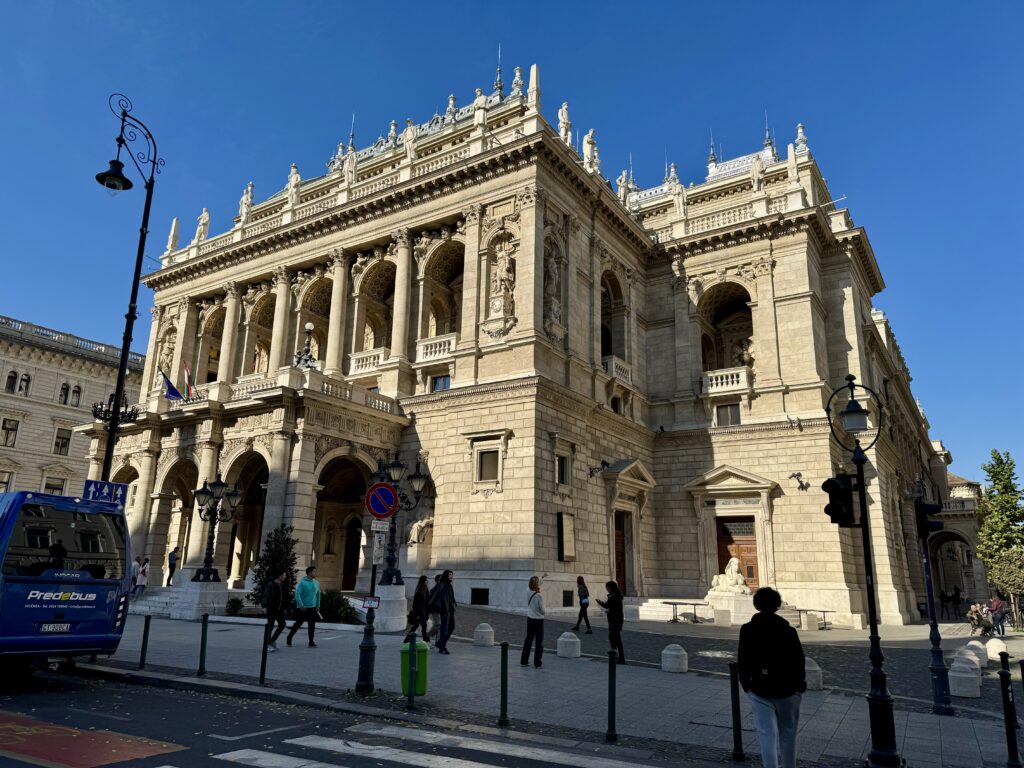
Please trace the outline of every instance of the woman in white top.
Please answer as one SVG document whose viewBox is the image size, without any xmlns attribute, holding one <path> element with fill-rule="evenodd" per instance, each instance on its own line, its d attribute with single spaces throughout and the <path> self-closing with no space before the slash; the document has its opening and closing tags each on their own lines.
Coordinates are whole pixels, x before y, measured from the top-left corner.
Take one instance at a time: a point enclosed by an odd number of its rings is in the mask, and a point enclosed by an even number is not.
<svg viewBox="0 0 1024 768">
<path fill-rule="evenodd" d="M 149 559 L 147 558 L 142 563 L 136 578 L 136 585 L 133 592 L 133 596 L 141 597 L 144 593 L 148 581 L 149 565 Z"/>
<path fill-rule="evenodd" d="M 537 575 L 529 579 L 529 587 L 531 591 L 527 607 L 527 634 L 523 646 L 521 661 L 521 666 L 529 666 L 531 644 L 535 643 L 534 666 L 539 669 L 542 665 L 544 626 L 544 609 L 543 598 L 540 592 L 540 579 Z"/>
</svg>

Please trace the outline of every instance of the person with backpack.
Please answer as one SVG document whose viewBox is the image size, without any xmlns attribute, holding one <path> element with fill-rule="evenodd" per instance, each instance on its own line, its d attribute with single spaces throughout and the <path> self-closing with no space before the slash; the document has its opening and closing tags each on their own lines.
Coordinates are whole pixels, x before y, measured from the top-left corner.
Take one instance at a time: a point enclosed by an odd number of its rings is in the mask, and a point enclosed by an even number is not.
<svg viewBox="0 0 1024 768">
<path fill-rule="evenodd" d="M 319 582 L 315 579 L 317 571 L 316 566 L 310 566 L 305 570 L 306 575 L 295 587 L 294 595 L 296 608 L 296 619 L 286 638 L 286 644 L 291 647 L 294 636 L 303 623 L 307 623 L 308 641 L 308 647 L 313 648 L 318 647 L 314 640 L 315 626 L 318 618 L 321 598 Z"/>
<path fill-rule="evenodd" d="M 441 574 L 441 579 L 432 599 L 431 609 L 437 611 L 440 615 L 441 624 L 436 646 L 440 654 L 449 655 L 446 642 L 454 631 L 455 623 L 455 612 L 458 604 L 455 599 L 453 583 L 454 575 L 451 570 L 446 570 Z"/>
<path fill-rule="evenodd" d="M 994 628 L 994 634 L 1001 636 L 1005 636 L 1005 620 L 1008 609 L 1008 604 L 1002 600 L 998 593 L 994 593 L 989 606 L 990 617 Z"/>
<path fill-rule="evenodd" d="M 609 581 L 605 584 L 608 595 L 607 601 L 597 600 L 598 604 L 607 611 L 607 616 L 609 631 L 609 642 L 612 650 L 617 650 L 617 664 L 626 664 L 624 649 L 621 634 L 624 622 L 623 596 L 616 581 Z"/>
<path fill-rule="evenodd" d="M 796 768 L 796 738 L 802 694 L 806 689 L 804 653 L 796 630 L 776 613 L 783 603 L 780 594 L 770 587 L 762 587 L 754 594 L 753 603 L 758 612 L 740 630 L 737 654 L 739 681 L 750 700 L 765 768 Z"/>
<path fill-rule="evenodd" d="M 544 629 L 544 609 L 543 598 L 540 592 L 540 578 L 534 574 L 529 581 L 529 588 L 531 592 L 527 607 L 527 635 L 522 647 L 521 666 L 529 666 L 529 660 L 531 648 L 531 644 L 535 643 L 534 664 L 535 668 L 542 668 Z"/>
<path fill-rule="evenodd" d="M 583 576 L 577 576 L 577 585 L 579 599 L 580 609 L 576 624 L 573 628 L 573 631 L 579 632 L 581 622 L 585 622 L 587 628 L 585 634 L 592 634 L 592 630 L 588 615 L 589 600 L 589 591 L 587 587 Z"/>
<path fill-rule="evenodd" d="M 287 575 L 287 571 L 281 571 L 264 587 L 262 599 L 262 606 L 266 611 L 267 626 L 271 628 L 276 623 L 277 627 L 268 638 L 268 652 L 276 652 L 278 649 L 276 641 L 285 628 L 286 624 L 285 613 L 286 602 L 285 597 L 284 582 Z"/>
</svg>

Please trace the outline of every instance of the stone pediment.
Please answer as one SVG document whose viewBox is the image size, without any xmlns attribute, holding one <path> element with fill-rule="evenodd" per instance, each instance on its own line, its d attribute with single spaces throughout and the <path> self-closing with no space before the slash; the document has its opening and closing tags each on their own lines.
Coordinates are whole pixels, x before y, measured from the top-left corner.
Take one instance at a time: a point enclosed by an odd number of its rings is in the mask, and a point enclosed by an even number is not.
<svg viewBox="0 0 1024 768">
<path fill-rule="evenodd" d="M 0 471 L 10 471 L 14 472 L 21 468 L 22 464 L 7 456 L 0 455 Z"/>
<path fill-rule="evenodd" d="M 613 482 L 640 487 L 646 489 L 652 488 L 657 484 L 651 474 L 638 459 L 619 459 L 612 463 L 601 473 L 606 482 Z"/>
<path fill-rule="evenodd" d="M 759 493 L 770 492 L 779 486 L 776 482 L 767 478 L 727 465 L 721 465 L 695 478 L 683 486 L 684 490 L 694 493 L 712 494 Z"/>
<path fill-rule="evenodd" d="M 55 475 L 68 476 L 75 474 L 75 470 L 61 463 L 53 463 L 39 468 L 44 472 L 42 473 L 51 473 Z"/>
</svg>

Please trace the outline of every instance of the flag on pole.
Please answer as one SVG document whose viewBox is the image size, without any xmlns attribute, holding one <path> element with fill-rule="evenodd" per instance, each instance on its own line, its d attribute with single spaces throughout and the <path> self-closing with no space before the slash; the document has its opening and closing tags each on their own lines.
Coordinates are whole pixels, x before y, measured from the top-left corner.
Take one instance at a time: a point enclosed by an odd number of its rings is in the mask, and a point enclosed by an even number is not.
<svg viewBox="0 0 1024 768">
<path fill-rule="evenodd" d="M 181 393 L 177 390 L 164 372 L 158 368 L 158 370 L 163 378 L 165 390 L 164 395 L 166 399 L 174 401 L 179 401 L 183 399 Z"/>
<path fill-rule="evenodd" d="M 185 396 L 188 399 L 195 397 L 196 393 L 191 373 L 187 362 L 183 362 L 183 366 L 185 375 L 185 387 L 186 391 Z"/>
</svg>

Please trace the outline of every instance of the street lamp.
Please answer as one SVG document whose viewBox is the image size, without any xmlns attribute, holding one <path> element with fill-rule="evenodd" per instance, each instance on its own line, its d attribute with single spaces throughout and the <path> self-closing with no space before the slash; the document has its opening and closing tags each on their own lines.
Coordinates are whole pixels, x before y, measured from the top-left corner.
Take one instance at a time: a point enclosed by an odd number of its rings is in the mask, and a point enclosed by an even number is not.
<svg viewBox="0 0 1024 768">
<path fill-rule="evenodd" d="M 138 407 L 129 405 L 126 397 L 122 396 L 121 406 L 119 409 L 115 407 L 114 402 L 115 395 L 111 393 L 106 404 L 102 403 L 95 403 L 92 407 L 92 413 L 95 419 L 109 424 L 112 419 L 116 418 L 118 426 L 118 431 L 120 431 L 120 424 L 135 422 L 138 416 Z"/>
<path fill-rule="evenodd" d="M 129 305 L 125 317 L 125 326 L 115 389 L 107 409 L 98 403 L 93 410 L 94 416 L 107 424 L 107 438 L 101 474 L 101 479 L 108 482 L 111 470 L 115 445 L 120 423 L 134 421 L 138 413 L 123 407 L 114 407 L 115 403 L 124 403 L 125 383 L 134 323 L 137 315 L 137 300 L 154 186 L 154 176 L 165 162 L 158 157 L 155 139 L 145 124 L 130 114 L 134 105 L 123 94 L 113 94 L 108 101 L 111 110 L 120 120 L 120 131 L 116 140 L 117 156 L 109 162 L 109 168 L 95 175 L 97 182 L 113 194 L 132 189 L 134 185 L 123 173 L 124 165 L 120 158 L 123 149 L 144 180 L 146 194 Z M 144 149 L 134 152 L 131 145 L 144 142 Z M 148 177 L 144 165 L 148 168 Z"/>
<path fill-rule="evenodd" d="M 215 534 L 218 522 L 225 522 L 229 521 L 241 495 L 236 488 L 227 489 L 227 484 L 222 481 L 219 471 L 214 482 L 204 481 L 203 486 L 195 491 L 195 500 L 199 507 L 199 515 L 202 520 L 210 523 L 205 557 L 203 567 L 197 570 L 191 581 L 198 582 L 219 582 L 220 578 L 217 569 L 213 566 Z"/>
<path fill-rule="evenodd" d="M 405 478 L 406 466 L 401 460 L 397 450 L 391 463 L 386 463 L 379 459 L 376 479 L 380 482 L 390 482 L 396 489 L 398 496 L 398 509 L 408 512 L 415 510 L 422 499 L 424 487 L 430 478 L 429 473 L 421 472 L 419 459 L 415 464 L 415 468 L 412 474 Z M 397 566 L 397 510 L 390 519 L 385 569 L 379 582 L 379 586 L 405 585 L 400 570 Z M 404 477 L 407 481 L 412 491 L 412 496 L 402 489 L 400 484 Z"/>
<path fill-rule="evenodd" d="M 867 759 L 868 768 L 897 768 L 903 764 L 897 749 L 893 710 L 893 700 L 887 689 L 878 629 L 875 580 L 864 472 L 867 457 L 865 452 L 877 442 L 881 432 L 884 405 L 879 396 L 869 387 L 855 383 L 855 375 L 846 376 L 847 384 L 833 391 L 825 407 L 825 411 L 831 433 L 841 447 L 852 452 L 852 460 L 856 467 L 856 478 L 860 510 L 860 523 L 855 525 L 850 519 L 841 527 L 861 527 L 864 552 L 870 634 L 870 690 L 867 696 L 872 746 Z M 843 391 L 848 391 L 848 403 L 838 415 L 845 435 L 853 435 L 854 442 L 852 447 L 837 433 L 831 407 L 833 399 Z M 855 389 L 863 389 L 876 404 L 878 417 L 873 429 L 869 422 L 869 412 L 855 400 Z M 859 434 L 872 438 L 867 446 L 862 447 Z"/>
</svg>

